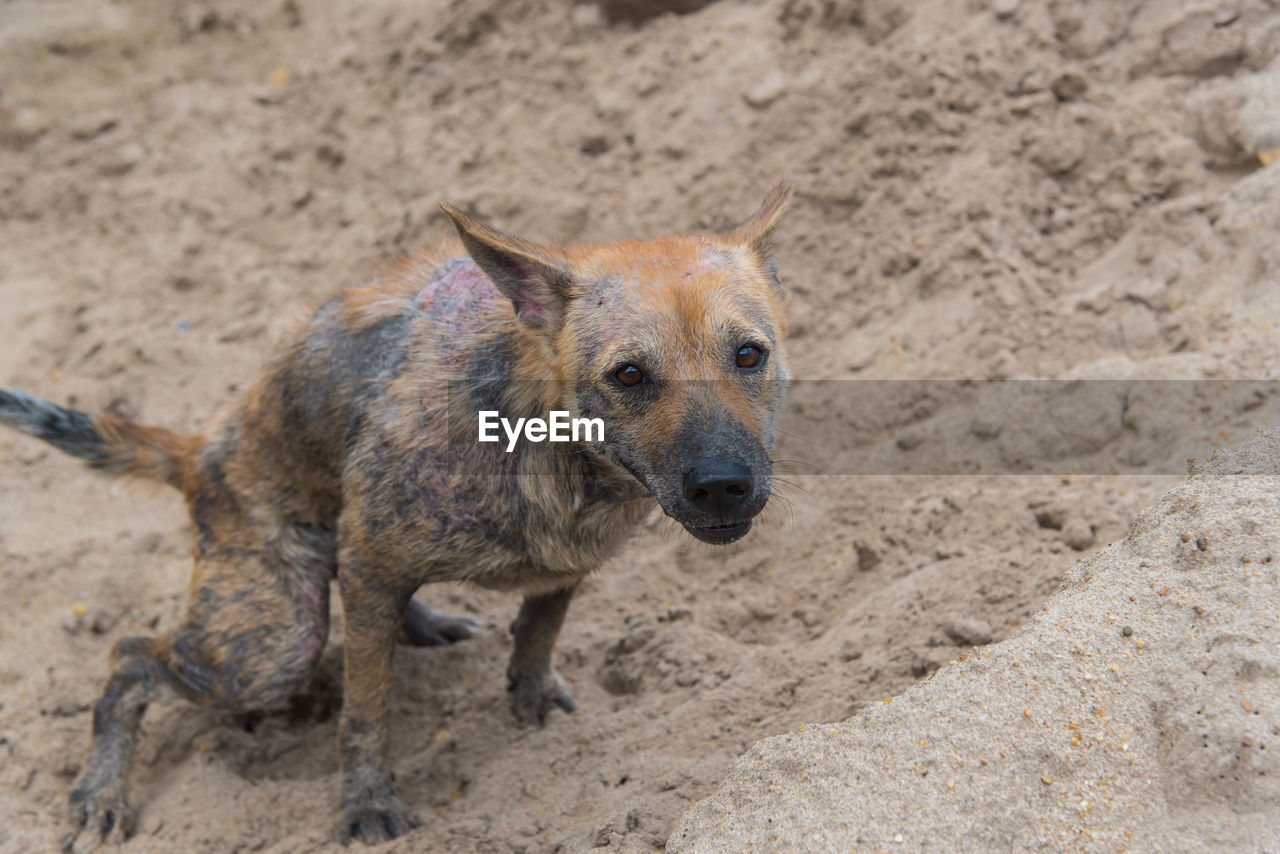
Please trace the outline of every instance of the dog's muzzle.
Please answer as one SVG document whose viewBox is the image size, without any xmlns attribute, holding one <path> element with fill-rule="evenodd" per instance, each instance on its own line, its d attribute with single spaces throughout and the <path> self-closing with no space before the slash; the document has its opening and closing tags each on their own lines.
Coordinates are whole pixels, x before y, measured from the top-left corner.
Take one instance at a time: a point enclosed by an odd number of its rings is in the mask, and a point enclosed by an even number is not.
<svg viewBox="0 0 1280 854">
<path fill-rule="evenodd" d="M 680 520 L 686 529 L 699 540 L 716 545 L 732 543 L 746 535 L 752 526 L 752 519 L 763 507 L 751 471 L 743 463 L 736 461 L 718 461 L 713 463 L 697 465 L 685 473 L 683 480 L 683 497 L 698 520 Z"/>
</svg>

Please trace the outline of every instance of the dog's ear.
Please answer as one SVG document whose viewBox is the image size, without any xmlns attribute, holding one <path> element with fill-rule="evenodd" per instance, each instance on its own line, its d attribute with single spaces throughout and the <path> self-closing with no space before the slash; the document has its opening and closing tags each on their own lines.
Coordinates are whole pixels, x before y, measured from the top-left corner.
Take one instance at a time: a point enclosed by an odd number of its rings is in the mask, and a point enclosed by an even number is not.
<svg viewBox="0 0 1280 854">
<path fill-rule="evenodd" d="M 519 320 L 545 331 L 553 331 L 559 327 L 572 282 L 571 263 L 548 250 L 526 241 L 497 231 L 469 217 L 447 203 L 441 202 L 440 207 L 449 216 L 456 228 L 466 250 L 477 265 L 512 302 Z"/>
<path fill-rule="evenodd" d="M 761 264 L 767 267 L 771 261 L 773 246 L 773 237 L 777 224 L 793 198 L 794 193 L 793 182 L 789 179 L 783 179 L 768 195 L 755 215 L 727 235 L 729 240 L 745 246 L 757 257 Z"/>
</svg>

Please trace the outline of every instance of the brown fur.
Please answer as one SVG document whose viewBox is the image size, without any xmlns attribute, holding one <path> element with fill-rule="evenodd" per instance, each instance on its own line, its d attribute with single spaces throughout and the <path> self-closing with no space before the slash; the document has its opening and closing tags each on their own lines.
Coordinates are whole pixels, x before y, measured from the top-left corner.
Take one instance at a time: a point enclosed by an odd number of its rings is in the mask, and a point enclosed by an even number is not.
<svg viewBox="0 0 1280 854">
<path fill-rule="evenodd" d="M 148 702 L 170 691 L 207 706 L 238 710 L 278 708 L 304 686 L 327 639 L 330 581 L 336 578 L 345 616 L 344 697 L 341 725 L 342 809 L 337 836 L 375 842 L 404 834 L 414 823 L 395 795 L 387 755 L 387 703 L 396 638 L 433 644 L 466 637 L 475 625 L 431 611 L 411 596 L 423 583 L 450 580 L 524 592 L 508 674 L 517 719 L 540 723 L 552 707 L 573 711 L 573 700 L 551 665 L 552 648 L 578 581 L 614 554 L 654 504 L 708 543 L 741 538 L 769 496 L 768 451 L 788 375 L 783 346 L 786 298 L 770 254 L 771 236 L 791 193 L 784 183 L 749 221 L 726 236 L 672 236 L 602 245 L 543 247 L 501 234 L 444 205 L 461 239 L 330 301 L 282 348 L 243 397 L 194 438 L 103 417 L 95 420 L 13 392 L 6 420 L 110 471 L 146 475 L 181 487 L 191 513 L 194 562 L 186 618 L 160 638 L 125 638 L 113 649 L 113 672 L 95 709 L 92 752 L 71 796 L 73 841 L 124 837 L 133 824 L 125 786 L 137 727 Z M 522 442 L 516 453 L 476 441 L 478 409 L 496 409 L 511 419 L 562 410 L 605 420 L 605 441 L 562 444 Z M 641 367 L 646 382 L 627 388 L 615 378 L 623 364 Z M 747 344 L 765 352 L 758 369 L 743 368 L 735 359 Z"/>
</svg>

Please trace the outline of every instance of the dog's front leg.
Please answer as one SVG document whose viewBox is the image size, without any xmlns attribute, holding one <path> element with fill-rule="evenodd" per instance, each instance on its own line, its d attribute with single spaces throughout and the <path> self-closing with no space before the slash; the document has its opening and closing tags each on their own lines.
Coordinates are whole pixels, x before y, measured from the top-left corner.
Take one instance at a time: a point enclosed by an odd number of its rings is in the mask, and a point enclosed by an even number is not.
<svg viewBox="0 0 1280 854">
<path fill-rule="evenodd" d="M 344 613 L 344 694 L 340 730 L 340 744 L 342 777 L 341 812 L 336 835 L 345 846 L 354 837 L 369 845 L 400 837 L 416 825 L 405 806 L 395 795 L 394 778 L 388 763 L 388 696 L 392 682 L 392 661 L 404 608 L 413 589 L 398 594 L 365 578 L 372 569 L 347 562 L 338 573 Z"/>
<path fill-rule="evenodd" d="M 514 646 L 508 670 L 513 710 L 518 720 L 524 724 L 542 723 L 553 705 L 567 712 L 574 712 L 576 706 L 567 688 L 552 666 L 552 651 L 562 625 L 571 598 L 577 586 L 577 581 L 549 593 L 526 596 L 516 620 L 511 624 Z"/>
</svg>

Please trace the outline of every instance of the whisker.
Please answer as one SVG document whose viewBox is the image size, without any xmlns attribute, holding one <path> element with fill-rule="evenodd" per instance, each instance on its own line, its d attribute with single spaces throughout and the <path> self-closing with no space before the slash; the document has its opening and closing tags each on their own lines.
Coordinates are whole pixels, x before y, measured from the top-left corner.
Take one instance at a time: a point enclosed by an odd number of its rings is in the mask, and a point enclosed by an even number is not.
<svg viewBox="0 0 1280 854">
<path fill-rule="evenodd" d="M 794 529 L 794 510 L 791 503 L 785 496 L 779 494 L 765 506 L 760 515 L 761 521 L 766 524 L 772 523 L 779 513 L 784 513 L 786 517 L 779 521 L 787 531 Z"/>
<path fill-rule="evenodd" d="M 793 432 L 780 429 L 774 431 L 779 435 L 789 437 L 802 442 L 813 444 L 817 444 L 817 440 Z"/>
<path fill-rule="evenodd" d="M 675 537 L 678 537 L 683 528 L 675 520 L 663 514 L 664 523 L 662 526 L 662 534 L 663 542 L 668 544 L 672 542 Z"/>
<path fill-rule="evenodd" d="M 795 482 L 782 478 L 775 478 L 774 483 L 780 487 L 784 487 L 789 489 L 793 489 L 803 494 L 815 502 L 818 500 L 813 494 Z"/>
<path fill-rule="evenodd" d="M 781 506 L 786 515 L 786 526 L 789 528 L 794 528 L 795 516 L 794 507 L 793 503 L 787 495 L 779 493 L 778 497 L 781 502 Z"/>
<path fill-rule="evenodd" d="M 788 458 L 770 459 L 771 464 L 777 464 L 781 463 L 788 464 L 794 464 L 806 466 L 814 470 L 815 473 L 825 475 L 830 473 L 820 466 L 803 460 Z"/>
</svg>

